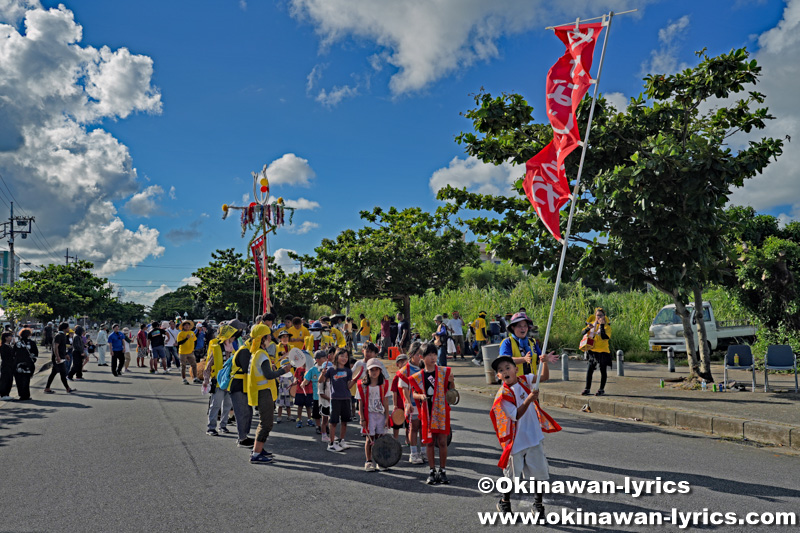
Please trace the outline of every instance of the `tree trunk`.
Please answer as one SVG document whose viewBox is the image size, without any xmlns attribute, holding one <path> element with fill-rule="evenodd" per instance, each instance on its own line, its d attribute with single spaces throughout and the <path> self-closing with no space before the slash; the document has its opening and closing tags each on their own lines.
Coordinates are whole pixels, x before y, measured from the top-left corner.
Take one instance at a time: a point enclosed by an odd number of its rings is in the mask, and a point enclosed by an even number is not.
<svg viewBox="0 0 800 533">
<path fill-rule="evenodd" d="M 402 297 L 403 313 L 405 318 L 409 323 L 410 325 L 410 296 L 406 295 L 403 295 Z M 408 332 L 408 335 L 410 335 L 410 332 Z"/>
<path fill-rule="evenodd" d="M 676 290 L 672 295 L 676 308 L 676 312 L 681 318 L 683 329 L 684 337 L 686 345 L 687 357 L 690 369 L 690 379 L 698 378 L 700 375 L 699 361 L 697 357 L 694 342 L 694 336 L 689 313 Z"/>
<path fill-rule="evenodd" d="M 695 309 L 695 315 L 697 323 L 698 339 L 698 346 L 700 357 L 700 377 L 710 383 L 714 381 L 711 369 L 710 348 L 704 318 L 704 314 L 702 292 L 702 287 L 696 285 L 693 290 Z"/>
</svg>

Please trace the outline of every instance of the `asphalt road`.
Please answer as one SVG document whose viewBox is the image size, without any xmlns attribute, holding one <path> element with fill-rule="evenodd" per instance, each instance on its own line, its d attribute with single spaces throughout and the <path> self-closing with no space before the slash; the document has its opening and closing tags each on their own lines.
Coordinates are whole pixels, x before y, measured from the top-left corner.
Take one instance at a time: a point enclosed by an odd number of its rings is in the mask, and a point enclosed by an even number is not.
<svg viewBox="0 0 800 533">
<path fill-rule="evenodd" d="M 235 447 L 234 436 L 205 436 L 205 400 L 198 385 L 184 386 L 176 376 L 151 375 L 140 370 L 118 379 L 92 365 L 85 381 L 74 384 L 80 390 L 71 396 L 55 385 L 56 395 L 44 395 L 39 383 L 32 403 L 0 405 L 0 531 L 366 531 L 481 531 L 476 512 L 493 510 L 498 496 L 479 493 L 477 479 L 500 474 L 496 466 L 499 452 L 488 415 L 489 399 L 466 394 L 453 412 L 454 437 L 448 469 L 451 486 L 426 486 L 427 468 L 403 462 L 386 472 L 364 473 L 364 455 L 354 427 L 349 430 L 350 442 L 360 446 L 341 454 L 326 452 L 312 428 L 297 429 L 285 423 L 278 425 L 266 446 L 278 456 L 274 465 L 249 465 L 249 451 Z M 565 430 L 545 438 L 552 480 L 610 480 L 623 484 L 623 479 L 688 481 L 692 487 L 689 495 L 552 495 L 545 497 L 548 512 L 579 508 L 590 511 L 702 511 L 795 511 L 800 509 L 800 457 L 760 448 L 638 424 L 551 409 Z M 623 527 L 561 525 L 538 528 L 547 531 L 620 531 Z M 753 531 L 752 526 L 718 526 L 719 531 Z M 531 501 L 514 501 L 515 510 L 530 510 Z M 675 526 L 662 526 L 662 531 L 676 531 Z"/>
</svg>

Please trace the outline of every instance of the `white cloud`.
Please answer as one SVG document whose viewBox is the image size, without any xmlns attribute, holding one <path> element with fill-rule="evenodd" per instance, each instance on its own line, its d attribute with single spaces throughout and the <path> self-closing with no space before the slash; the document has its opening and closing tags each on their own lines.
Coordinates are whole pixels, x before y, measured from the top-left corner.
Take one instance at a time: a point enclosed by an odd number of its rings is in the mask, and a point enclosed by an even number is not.
<svg viewBox="0 0 800 533">
<path fill-rule="evenodd" d="M 305 221 L 299 226 L 294 226 L 290 227 L 288 231 L 293 234 L 302 235 L 306 234 L 319 227 L 320 224 L 309 221 Z"/>
<path fill-rule="evenodd" d="M 122 289 L 122 299 L 125 301 L 130 301 L 147 306 L 152 306 L 158 298 L 175 290 L 163 284 L 151 291 L 142 291 Z"/>
<path fill-rule="evenodd" d="M 612 92 L 603 95 L 606 99 L 617 111 L 624 112 L 627 108 L 630 99 L 620 92 Z"/>
<path fill-rule="evenodd" d="M 163 189 L 158 185 L 153 185 L 134 195 L 125 205 L 125 209 L 131 214 L 142 217 L 148 217 L 156 213 L 159 209 L 158 201 L 164 193 Z M 169 193 L 174 196 L 174 186 Z"/>
<path fill-rule="evenodd" d="M 778 118 L 767 122 L 765 130 L 755 130 L 748 138 L 753 139 L 768 137 L 783 139 L 788 135 L 793 142 L 785 141 L 783 155 L 769 165 L 764 173 L 746 181 L 743 188 L 735 190 L 732 199 L 733 203 L 750 206 L 762 211 L 788 205 L 779 217 L 783 222 L 800 219 L 800 153 L 794 145 L 800 140 L 800 109 L 797 105 L 796 88 L 800 82 L 800 63 L 786 59 L 794 55 L 800 42 L 800 0 L 790 0 L 784 10 L 782 19 L 777 26 L 763 33 L 758 40 L 761 49 L 754 55 L 763 70 L 759 83 L 754 89 L 766 95 L 766 103 L 771 114 Z"/>
<path fill-rule="evenodd" d="M 0 0 L 0 19 L 16 25 L 0 24 L 0 171 L 16 196 L 20 207 L 34 215 L 50 246 L 57 252 L 66 248 L 94 261 L 100 273 L 106 275 L 140 262 L 148 256 L 160 256 L 164 249 L 158 243 L 159 232 L 144 225 L 134 230 L 126 228 L 117 214 L 115 205 L 139 193 L 142 187 L 128 149 L 98 124 L 105 120 L 118 120 L 137 112 L 158 113 L 162 110 L 159 90 L 151 85 L 153 63 L 149 57 L 133 54 L 125 48 L 114 50 L 80 45 L 83 29 L 74 19 L 73 13 L 64 6 L 46 10 L 37 2 Z M 28 240 L 17 242 L 26 257 L 43 262 L 53 261 L 52 251 L 43 252 Z M 16 28 L 23 16 L 25 30 L 22 34 Z"/>
<path fill-rule="evenodd" d="M 447 167 L 436 170 L 430 178 L 429 185 L 434 195 L 442 188 L 448 185 L 458 188 L 466 187 L 470 192 L 495 195 L 502 194 L 508 194 L 514 181 L 518 179 L 524 175 L 524 167 L 515 167 L 508 163 L 497 166 L 485 163 L 471 156 L 465 159 L 454 158 Z"/>
<path fill-rule="evenodd" d="M 292 153 L 286 153 L 278 159 L 270 163 L 267 169 L 267 175 L 270 183 L 270 187 L 277 185 L 285 185 L 309 187 L 316 174 L 309 164 L 307 159 L 299 157 Z"/>
<path fill-rule="evenodd" d="M 314 210 L 320 207 L 320 205 L 318 202 L 305 199 L 301 197 L 295 200 L 289 199 L 284 199 L 286 206 L 299 210 Z"/>
<path fill-rule="evenodd" d="M 447 75 L 470 66 L 477 61 L 487 61 L 499 56 L 497 42 L 502 36 L 521 32 L 537 26 L 568 21 L 578 15 L 586 17 L 602 14 L 609 7 L 619 10 L 643 5 L 651 0 L 576 0 L 558 3 L 544 0 L 507 0 L 500 2 L 481 0 L 441 0 L 433 1 L 405 0 L 384 1 L 366 0 L 290 0 L 291 13 L 296 19 L 310 22 L 321 37 L 323 49 L 352 37 L 360 43 L 365 41 L 374 43 L 376 53 L 369 57 L 371 68 L 379 71 L 385 62 L 397 69 L 390 82 L 391 92 L 396 95 L 419 91 Z"/>
<path fill-rule="evenodd" d="M 314 100 L 328 107 L 333 107 L 337 105 L 346 98 L 351 98 L 357 96 L 359 93 L 357 86 L 353 87 L 348 85 L 342 86 L 335 86 L 329 91 L 322 89 Z"/>
<path fill-rule="evenodd" d="M 280 248 L 274 252 L 273 256 L 277 265 L 281 267 L 287 273 L 299 272 L 300 268 L 299 264 L 288 256 L 289 252 L 296 253 L 295 250 Z"/>
<path fill-rule="evenodd" d="M 661 47 L 657 50 L 651 51 L 651 56 L 649 61 L 642 62 L 642 74 L 656 73 L 671 74 L 688 67 L 685 62 L 679 63 L 677 59 L 678 47 L 679 41 L 683 39 L 687 33 L 690 23 L 690 19 L 689 15 L 685 15 L 675 21 L 670 21 L 666 27 L 659 30 L 658 36 Z"/>
<path fill-rule="evenodd" d="M 193 286 L 197 286 L 199 285 L 201 281 L 199 277 L 194 276 L 191 276 L 184 278 L 181 280 L 183 284 Z"/>
<path fill-rule="evenodd" d="M 239 6 L 241 10 L 246 11 L 248 6 L 248 5 L 246 0 L 239 0 Z"/>
<path fill-rule="evenodd" d="M 308 94 L 313 90 L 315 86 L 322 76 L 322 71 L 328 66 L 324 64 L 318 64 L 313 67 L 311 71 L 307 76 L 306 90 Z"/>
<path fill-rule="evenodd" d="M 171 186 L 169 190 L 169 195 L 170 199 L 174 200 L 177 199 L 175 186 Z"/>
</svg>

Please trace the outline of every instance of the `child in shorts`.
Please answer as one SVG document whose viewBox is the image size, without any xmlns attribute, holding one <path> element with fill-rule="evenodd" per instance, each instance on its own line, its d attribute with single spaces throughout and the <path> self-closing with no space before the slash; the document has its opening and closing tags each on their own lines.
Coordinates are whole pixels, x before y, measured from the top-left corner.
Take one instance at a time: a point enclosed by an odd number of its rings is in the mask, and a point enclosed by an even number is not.
<svg viewBox="0 0 800 533">
<path fill-rule="evenodd" d="M 325 443 L 329 443 L 328 430 L 330 413 L 331 397 L 331 390 L 330 381 L 326 379 L 326 373 L 329 368 L 332 368 L 332 364 L 326 360 L 323 364 L 322 372 L 319 378 L 318 386 L 321 420 L 320 428 L 321 430 L 321 442 Z"/>
<path fill-rule="evenodd" d="M 528 374 L 518 377 L 517 364 L 512 356 L 503 355 L 492 361 L 492 367 L 502 384 L 495 398 L 490 414 L 498 439 L 504 448 L 498 465 L 503 469 L 505 477 L 526 479 L 549 480 L 549 469 L 543 446 L 544 432 L 557 432 L 562 428 L 538 406 L 538 389 L 534 389 L 536 374 Z M 511 513 L 510 492 L 506 492 L 496 506 L 499 512 Z M 545 513 L 541 493 L 536 493 L 534 507 L 541 517 Z M 541 381 L 549 379 L 549 371 L 546 358 L 540 355 L 540 362 L 543 366 L 542 370 Z"/>
<path fill-rule="evenodd" d="M 287 373 L 279 378 L 277 386 L 278 388 L 278 398 L 276 404 L 278 408 L 277 417 L 274 423 L 281 423 L 282 419 L 283 409 L 286 408 L 287 418 L 289 422 L 293 421 L 291 414 L 292 399 L 290 393 L 293 377 L 292 373 Z M 291 335 L 288 331 L 282 330 L 279 334 L 279 344 L 276 348 L 276 360 L 282 360 L 291 348 L 288 342 Z M 276 367 L 280 366 L 276 363 Z"/>
<path fill-rule="evenodd" d="M 362 434 L 367 435 L 365 446 L 365 454 L 366 458 L 365 471 L 373 473 L 377 469 L 372 457 L 372 450 L 373 442 L 376 437 L 384 434 L 387 423 L 388 399 L 387 395 L 389 382 L 384 379 L 381 363 L 376 359 L 371 359 L 366 366 L 366 374 L 362 380 L 358 382 L 360 418 L 362 429 Z"/>
<path fill-rule="evenodd" d="M 309 385 L 313 386 L 313 391 L 312 412 L 311 417 L 316 428 L 316 433 L 321 435 L 321 419 L 319 389 L 319 380 L 323 369 L 327 360 L 327 352 L 323 350 L 318 350 L 315 354 L 315 365 L 310 368 L 305 374 L 301 386 L 305 387 Z"/>
<path fill-rule="evenodd" d="M 315 425 L 312 419 L 313 395 L 313 387 L 309 381 L 304 387 L 306 371 L 305 365 L 295 369 L 294 382 L 297 386 L 294 399 L 294 405 L 297 407 L 296 428 L 303 428 L 302 415 L 302 411 L 305 407 L 307 418 L 307 425 L 312 427 Z"/>
<path fill-rule="evenodd" d="M 357 381 L 352 378 L 353 374 L 349 364 L 350 354 L 345 348 L 339 348 L 334 355 L 334 366 L 326 371 L 326 380 L 330 382 L 331 390 L 331 407 L 329 441 L 328 451 L 335 452 L 340 452 L 350 447 L 345 441 L 347 424 L 351 419 L 351 404 L 352 398 L 350 389 Z M 336 429 L 341 421 L 341 428 L 338 441 L 336 437 Z"/>
</svg>

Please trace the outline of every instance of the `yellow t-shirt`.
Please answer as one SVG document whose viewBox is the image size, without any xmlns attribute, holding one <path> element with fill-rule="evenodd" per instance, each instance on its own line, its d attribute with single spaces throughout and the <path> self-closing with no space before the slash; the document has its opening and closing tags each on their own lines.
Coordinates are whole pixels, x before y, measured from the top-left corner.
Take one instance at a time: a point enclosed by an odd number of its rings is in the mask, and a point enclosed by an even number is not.
<svg viewBox="0 0 800 533">
<path fill-rule="evenodd" d="M 361 331 L 360 335 L 364 336 L 369 337 L 371 332 L 369 320 L 365 318 L 361 320 L 360 325 Z"/>
<path fill-rule="evenodd" d="M 300 328 L 290 327 L 286 330 L 290 333 L 289 345 L 297 348 L 302 350 L 304 347 L 304 343 L 305 337 L 310 336 L 310 331 L 306 327 L 301 325 Z"/>
<path fill-rule="evenodd" d="M 331 337 L 333 338 L 335 343 L 338 348 L 344 348 L 346 345 L 346 340 L 343 333 L 339 329 L 335 327 L 331 329 Z"/>
<path fill-rule="evenodd" d="M 180 355 L 186 355 L 193 354 L 195 346 L 196 337 L 193 331 L 181 331 L 177 337 L 178 343 L 184 339 L 189 339 L 182 344 L 179 344 L 178 349 Z"/>
<path fill-rule="evenodd" d="M 484 330 L 486 327 L 486 322 L 484 318 L 479 317 L 471 324 L 475 332 L 475 341 L 484 341 L 488 340 L 484 334 Z"/>
</svg>

